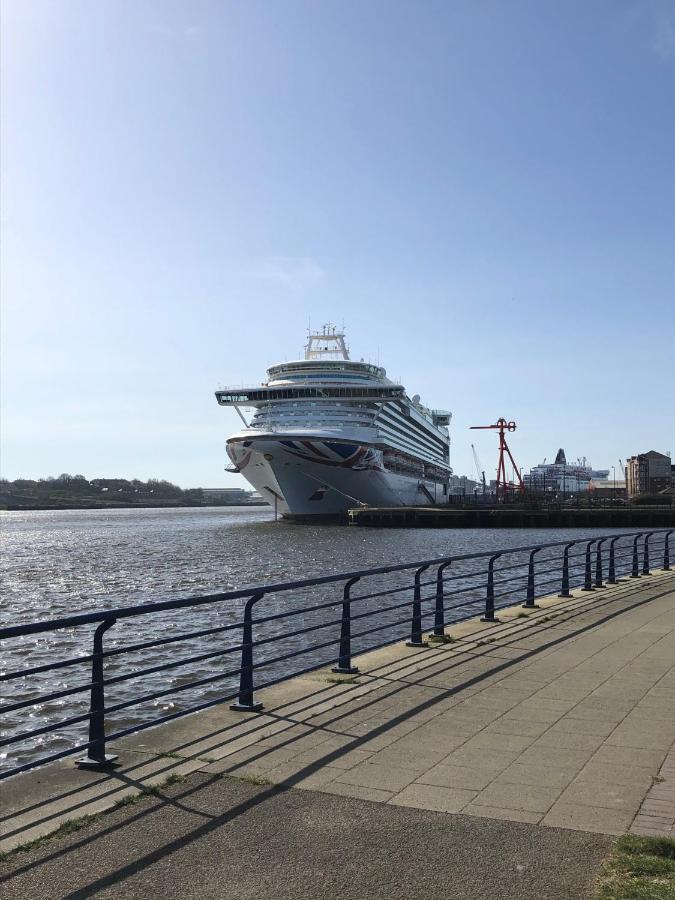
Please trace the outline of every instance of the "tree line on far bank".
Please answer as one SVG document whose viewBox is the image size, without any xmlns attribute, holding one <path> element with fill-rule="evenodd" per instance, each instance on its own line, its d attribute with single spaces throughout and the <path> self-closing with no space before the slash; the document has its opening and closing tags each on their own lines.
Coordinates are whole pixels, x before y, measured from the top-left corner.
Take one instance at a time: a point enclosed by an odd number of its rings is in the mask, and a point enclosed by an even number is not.
<svg viewBox="0 0 675 900">
<path fill-rule="evenodd" d="M 176 502 L 182 504 L 200 504 L 203 499 L 202 489 L 183 489 L 167 480 L 152 478 L 144 482 L 138 479 L 106 478 L 87 479 L 82 475 L 72 475 L 64 473 L 56 477 L 47 477 L 36 480 L 19 478 L 14 480 L 0 479 L 0 494 L 10 499 L 43 501 L 94 501 L 109 504 L 122 503 L 149 503 Z"/>
</svg>

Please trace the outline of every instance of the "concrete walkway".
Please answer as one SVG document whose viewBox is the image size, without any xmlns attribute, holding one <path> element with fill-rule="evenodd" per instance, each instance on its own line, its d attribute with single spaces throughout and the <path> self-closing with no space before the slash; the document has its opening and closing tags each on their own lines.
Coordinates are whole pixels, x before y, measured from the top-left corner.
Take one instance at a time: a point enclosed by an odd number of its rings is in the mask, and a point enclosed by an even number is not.
<svg viewBox="0 0 675 900">
<path fill-rule="evenodd" d="M 338 834 L 321 810 L 358 821 L 364 816 L 386 832 L 404 814 L 427 817 L 431 829 L 450 829 L 468 855 L 465 833 L 482 847 L 498 832 L 505 855 L 500 863 L 507 868 L 518 839 L 534 847 L 554 833 L 562 848 L 573 831 L 612 835 L 627 831 L 652 787 L 675 739 L 675 573 L 659 573 L 591 593 L 576 593 L 571 600 L 548 599 L 522 619 L 520 607 L 501 614 L 502 625 L 467 622 L 449 629 L 456 642 L 422 650 L 397 645 L 358 659 L 361 674 L 355 683 L 335 684 L 328 671 L 297 679 L 261 692 L 265 713 L 246 717 L 220 707 L 126 739 L 115 748 L 123 765 L 112 773 L 83 772 L 64 762 L 11 780 L 3 786 L 2 850 L 47 832 L 72 817 L 100 811 L 149 784 L 161 783 L 171 773 L 191 776 L 186 791 L 199 791 L 207 810 L 212 808 L 211 791 L 236 790 L 227 775 L 305 791 L 308 799 L 285 799 L 295 810 L 310 809 L 308 823 L 293 838 L 285 828 L 274 830 L 272 855 L 279 865 L 294 859 L 298 840 L 306 853 L 313 854 L 318 834 Z M 301 793 L 265 786 L 254 809 Z M 596 856 L 580 855 L 578 877 L 583 881 L 597 864 Z M 37 850 L 9 857 L 8 872 L 23 869 Z M 222 835 L 223 848 L 246 826 L 247 813 Z M 169 797 L 154 813 L 160 834 L 163 817 L 177 812 Z M 109 816 L 93 827 L 104 854 L 110 852 L 105 836 Z M 590 848 L 607 846 L 584 835 L 579 846 L 570 843 L 571 860 L 587 841 Z M 541 897 L 584 896 L 580 893 L 541 893 Z M 136 806 L 111 815 L 134 817 Z M 269 807 L 267 816 L 283 816 L 287 814 Z M 231 860 L 224 860 L 224 873 L 229 877 Z M 528 895 L 511 885 L 512 896 Z M 380 844 L 385 855 L 389 845 L 382 836 Z M 546 888 L 555 891 L 558 874 Z M 368 896 L 372 891 L 343 896 Z"/>
<path fill-rule="evenodd" d="M 606 836 L 410 809 L 315 792 L 261 786 L 195 773 L 182 784 L 163 789 L 159 798 L 147 798 L 137 804 L 112 812 L 76 834 L 52 839 L 34 851 L 13 855 L 0 885 L 2 900 L 45 900 L 89 898 L 191 900 L 392 900 L 396 898 L 522 900 L 582 900 L 611 842 Z"/>
</svg>

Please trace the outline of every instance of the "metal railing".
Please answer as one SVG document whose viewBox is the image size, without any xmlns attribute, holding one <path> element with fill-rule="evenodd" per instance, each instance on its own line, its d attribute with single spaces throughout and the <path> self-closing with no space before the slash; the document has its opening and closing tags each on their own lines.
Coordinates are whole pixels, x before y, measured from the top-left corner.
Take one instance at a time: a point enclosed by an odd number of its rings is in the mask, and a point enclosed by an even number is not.
<svg viewBox="0 0 675 900">
<path fill-rule="evenodd" d="M 0 628 L 0 641 L 23 641 L 20 650 L 25 655 L 27 636 L 52 634 L 59 641 L 93 625 L 91 652 L 0 672 L 0 684 L 22 688 L 0 706 L 0 715 L 39 709 L 74 697 L 82 706 L 88 694 L 88 710 L 62 718 L 53 713 L 36 729 L 15 729 L 0 741 L 0 746 L 33 744 L 25 754 L 34 757 L 1 771 L 1 779 L 85 750 L 80 766 L 107 767 L 117 758 L 106 753 L 105 743 L 232 699 L 232 709 L 253 712 L 263 708 L 255 698 L 257 690 L 335 662 L 334 673 L 354 674 L 353 656 L 407 639 L 408 647 L 428 647 L 423 634 L 442 641 L 448 624 L 481 614 L 483 622 L 498 622 L 497 610 L 521 601 L 524 608 L 536 608 L 535 598 L 557 592 L 567 598 L 575 585 L 589 592 L 617 583 L 622 575 L 635 579 L 649 575 L 652 563 L 670 570 L 670 537 L 675 531 L 664 529 L 594 536 L 481 553 L 456 555 L 276 584 L 265 584 L 227 592 L 116 608 Z M 105 648 L 104 637 L 113 626 L 151 616 L 147 629 L 159 626 L 162 612 L 179 611 L 186 626 L 189 610 L 209 611 L 219 617 L 215 625 Z M 168 714 L 138 720 L 108 732 L 107 725 L 129 708 L 196 690 L 196 701 Z M 219 667 L 203 677 L 185 681 L 178 676 L 169 685 L 143 691 L 136 697 L 109 700 L 112 693 L 137 678 L 150 686 L 152 676 L 204 664 Z M 214 636 L 223 644 L 214 649 L 148 666 L 142 660 L 147 651 Z M 26 679 L 90 665 L 90 679 L 43 692 L 32 691 Z M 88 740 L 68 741 L 68 748 L 36 756 L 36 739 L 88 726 Z M 119 675 L 107 672 L 120 656 L 140 656 L 141 665 Z M 219 660 L 238 653 L 240 664 L 222 671 Z M 217 697 L 204 698 L 204 692 L 220 684 Z M 268 669 L 267 679 L 258 676 L 262 669 Z M 362 594 L 353 590 L 368 585 Z M 266 611 L 264 601 L 274 604 Z"/>
</svg>

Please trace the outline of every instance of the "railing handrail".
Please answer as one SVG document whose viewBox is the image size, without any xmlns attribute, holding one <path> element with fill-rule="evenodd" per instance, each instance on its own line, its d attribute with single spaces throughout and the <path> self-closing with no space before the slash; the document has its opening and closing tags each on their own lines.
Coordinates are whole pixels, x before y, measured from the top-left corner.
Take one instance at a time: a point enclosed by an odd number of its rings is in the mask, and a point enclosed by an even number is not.
<svg viewBox="0 0 675 900">
<path fill-rule="evenodd" d="M 91 663 L 91 680 L 59 686 L 59 690 L 37 693 L 0 706 L 1 713 L 12 713 L 24 708 L 90 692 L 89 711 L 67 717 L 0 739 L 0 746 L 8 746 L 89 721 L 89 740 L 0 772 L 0 780 L 86 749 L 88 755 L 76 764 L 91 768 L 106 768 L 117 758 L 106 753 L 107 742 L 232 699 L 231 709 L 255 713 L 263 708 L 256 691 L 326 665 L 326 660 L 311 656 L 308 665 L 294 665 L 278 674 L 269 668 L 338 645 L 337 636 L 318 636 L 322 629 L 340 627 L 337 665 L 332 670 L 341 674 L 358 673 L 351 657 L 401 641 L 402 635 L 391 630 L 410 624 L 408 647 L 428 647 L 423 632 L 433 616 L 433 637 L 444 639 L 448 611 L 456 622 L 476 614 L 478 604 L 484 604 L 483 622 L 497 623 L 496 610 L 513 604 L 516 594 L 524 591 L 523 575 L 519 576 L 511 570 L 527 569 L 526 609 L 537 608 L 533 598 L 549 594 L 552 582 L 561 577 L 560 597 L 571 597 L 570 588 L 583 572 L 585 592 L 603 588 L 602 545 L 609 539 L 607 584 L 617 584 L 616 573 L 631 570 L 632 579 L 650 575 L 650 538 L 655 535 L 652 553 L 663 536 L 663 571 L 670 571 L 669 540 L 675 529 L 664 528 L 564 540 L 376 567 L 363 570 L 245 588 L 227 592 L 98 611 L 0 629 L 0 638 L 8 638 L 96 622 L 92 653 L 2 673 L 0 680 L 5 681 L 83 663 Z M 105 649 L 103 635 L 119 620 L 169 609 L 188 608 L 246 597 L 242 612 L 243 620 L 149 642 Z M 144 667 L 106 677 L 105 662 L 107 656 L 138 652 L 139 648 L 190 640 L 198 635 L 227 634 L 241 627 L 241 637 L 233 644 Z M 106 703 L 105 688 L 212 659 L 240 652 L 241 666 L 191 680 L 180 679 L 161 689 L 144 687 L 141 695 Z M 106 715 L 154 700 L 218 683 L 226 683 L 226 694 L 163 715 L 106 733 Z M 338 583 L 344 587 L 335 601 L 316 605 L 286 604 L 288 608 L 254 620 L 253 611 L 257 602 L 291 589 Z M 352 615 L 351 604 L 412 589 L 412 616 L 383 620 L 351 634 L 351 623 L 403 609 L 410 601 L 375 606 Z M 414 584 L 400 587 L 398 579 L 386 589 L 351 597 L 351 587 L 363 578 L 414 570 Z M 264 632 L 267 624 L 341 605 L 341 617 L 300 623 L 302 627 L 271 634 Z M 320 642 L 282 647 L 281 655 L 255 655 L 255 649 L 316 632 Z M 499 600 L 496 604 L 494 563 L 499 557 L 522 557 L 523 562 L 501 568 L 508 578 L 500 578 Z M 452 568 L 448 579 L 444 574 L 452 562 L 487 559 L 487 572 L 478 565 Z M 352 642 L 388 630 L 372 644 L 352 646 Z M 448 606 L 446 601 L 479 590 L 484 594 L 484 601 L 471 595 Z M 535 560 L 538 551 L 563 547 L 563 551 Z M 593 586 L 591 548 L 595 545 L 596 560 L 595 582 Z M 274 674 L 261 682 L 255 674 L 266 668 Z M 622 538 L 629 542 L 619 555 L 614 547 Z M 638 540 L 643 539 L 641 576 L 639 569 Z M 432 565 L 438 569 L 428 580 L 421 577 Z M 457 590 L 445 591 L 445 582 L 457 582 Z M 239 676 L 238 690 L 226 681 Z M 562 566 L 560 576 L 542 578 Z M 586 545 L 579 554 L 568 552 L 579 545 Z M 426 596 L 423 588 L 433 586 L 432 592 Z M 465 580 L 480 579 L 465 586 Z M 535 586 L 537 567 L 539 584 Z"/>
<path fill-rule="evenodd" d="M 578 539 L 534 544 L 500 550 L 494 549 L 471 554 L 446 555 L 429 559 L 352 571 L 293 581 L 254 585 L 230 591 L 157 602 L 150 602 L 131 606 L 114 608 L 18 625 L 11 625 L 0 628 L 0 640 L 64 628 L 105 621 L 112 618 L 118 619 L 150 614 L 166 610 L 197 606 L 230 600 L 248 598 L 253 595 L 275 593 L 318 585 L 345 581 L 350 579 L 390 573 L 450 562 L 490 557 L 497 553 L 503 555 L 583 543 L 589 540 L 588 536 Z M 647 533 L 647 528 L 640 531 L 593 536 L 592 540 L 641 536 Z M 652 529 L 651 534 L 660 534 L 673 530 L 668 528 Z"/>
</svg>

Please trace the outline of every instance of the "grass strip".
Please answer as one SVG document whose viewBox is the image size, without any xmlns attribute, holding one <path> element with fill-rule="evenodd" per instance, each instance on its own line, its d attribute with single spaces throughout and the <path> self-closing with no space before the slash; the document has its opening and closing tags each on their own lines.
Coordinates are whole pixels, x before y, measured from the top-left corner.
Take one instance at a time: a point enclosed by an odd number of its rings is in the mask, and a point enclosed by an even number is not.
<svg viewBox="0 0 675 900">
<path fill-rule="evenodd" d="M 624 835 L 618 839 L 604 864 L 595 886 L 594 900 L 675 900 L 675 838 L 632 835 Z"/>
</svg>

